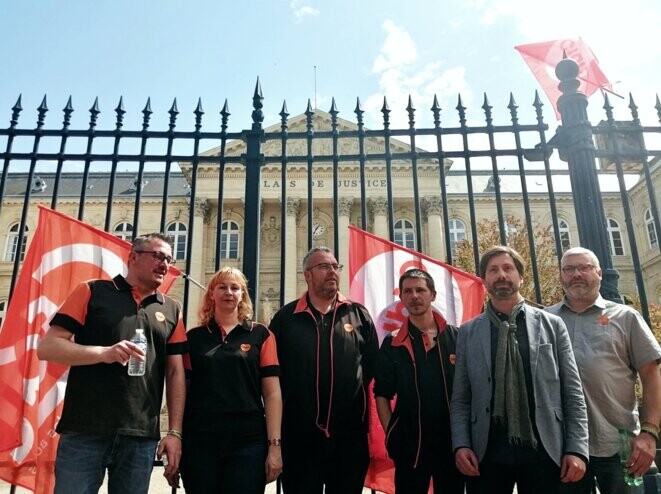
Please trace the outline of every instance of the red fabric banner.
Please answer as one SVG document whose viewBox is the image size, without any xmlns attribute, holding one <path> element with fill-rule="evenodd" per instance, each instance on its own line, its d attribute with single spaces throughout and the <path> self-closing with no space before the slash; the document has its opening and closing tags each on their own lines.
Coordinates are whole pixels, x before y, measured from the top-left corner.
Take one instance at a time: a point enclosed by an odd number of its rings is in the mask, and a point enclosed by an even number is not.
<svg viewBox="0 0 661 494">
<path fill-rule="evenodd" d="M 96 278 L 110 279 L 120 273 L 125 275 L 127 271 L 126 261 L 130 250 L 130 243 L 56 211 L 40 206 L 38 225 L 29 247 L 0 331 L 0 478 L 12 484 L 40 493 L 53 492 L 54 465 L 58 436 L 54 430 L 60 415 L 69 367 L 37 360 L 36 352 L 38 342 L 48 329 L 50 320 L 69 294 L 80 282 Z M 160 290 L 167 292 L 180 272 L 172 267 Z"/>
<path fill-rule="evenodd" d="M 592 51 L 582 39 L 565 39 L 520 45 L 514 47 L 522 56 L 553 106 L 557 119 L 560 120 L 560 115 L 557 108 L 557 102 L 562 93 L 558 88 L 559 81 L 555 74 L 555 67 L 563 58 L 563 52 L 570 58 L 577 62 L 579 66 L 578 78 L 580 82 L 579 91 L 583 93 L 588 97 L 598 90 L 605 90 L 612 91 L 611 84 L 599 66 L 598 61 Z"/>
<path fill-rule="evenodd" d="M 449 323 L 457 326 L 477 316 L 482 310 L 486 292 L 480 279 L 437 260 L 350 226 L 349 270 L 350 298 L 365 305 L 374 319 L 380 342 L 390 332 L 399 328 L 407 316 L 406 309 L 399 299 L 398 283 L 400 275 L 408 269 L 417 268 L 425 270 L 434 278 L 437 294 L 433 309 L 439 311 Z M 373 394 L 369 393 L 372 402 L 369 439 L 371 460 L 365 486 L 388 494 L 394 493 L 394 466 L 385 450 L 385 435 L 377 416 Z"/>
</svg>

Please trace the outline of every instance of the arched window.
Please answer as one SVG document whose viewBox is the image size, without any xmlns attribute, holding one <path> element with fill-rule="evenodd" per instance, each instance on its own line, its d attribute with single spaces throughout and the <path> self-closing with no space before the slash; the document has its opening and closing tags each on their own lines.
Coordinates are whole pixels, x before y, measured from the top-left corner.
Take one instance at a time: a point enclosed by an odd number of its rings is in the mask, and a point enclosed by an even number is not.
<svg viewBox="0 0 661 494">
<path fill-rule="evenodd" d="M 405 219 L 402 219 L 395 222 L 394 227 L 394 242 L 399 245 L 411 249 L 415 249 L 415 233 L 413 225 L 410 221 Z"/>
<path fill-rule="evenodd" d="M 122 222 L 117 225 L 114 230 L 113 235 L 123 240 L 131 242 L 132 238 L 133 232 L 133 227 L 131 223 L 126 222 Z"/>
<path fill-rule="evenodd" d="M 563 252 L 571 248 L 571 241 L 569 229 L 569 226 L 567 222 L 561 219 L 559 219 L 558 223 L 558 227 L 561 245 Z"/>
<path fill-rule="evenodd" d="M 611 218 L 607 219 L 608 226 L 607 230 L 609 239 L 609 247 L 611 255 L 616 256 L 620 256 L 624 255 L 624 250 L 621 231 L 619 224 L 617 221 Z"/>
<path fill-rule="evenodd" d="M 1 327 L 5 317 L 6 311 L 7 302 L 3 300 L 1 301 L 0 302 L 0 327 Z"/>
<path fill-rule="evenodd" d="M 187 250 L 187 230 L 186 225 L 180 222 L 173 222 L 167 228 L 167 236 L 169 237 L 173 247 L 173 257 L 177 260 L 181 260 L 185 258 Z"/>
<path fill-rule="evenodd" d="M 456 245 L 458 242 L 466 239 L 466 226 L 461 220 L 457 219 L 449 219 L 449 232 L 450 244 L 453 258 L 456 254 Z"/>
<path fill-rule="evenodd" d="M 654 221 L 654 217 L 652 214 L 651 209 L 647 209 L 645 213 L 645 221 L 649 244 L 651 248 L 657 247 L 658 243 L 658 237 Z"/>
<path fill-rule="evenodd" d="M 24 228 L 23 235 L 19 235 L 19 224 L 15 222 L 9 229 L 6 246 L 4 260 L 10 262 L 15 261 L 17 252 L 20 252 L 20 261 L 24 260 L 27 243 L 27 237 L 28 229 L 27 224 Z"/>
<path fill-rule="evenodd" d="M 220 257 L 224 259 L 237 259 L 239 254 L 239 225 L 235 222 L 230 220 L 222 221 L 220 240 L 221 244 L 220 251 Z"/>
</svg>

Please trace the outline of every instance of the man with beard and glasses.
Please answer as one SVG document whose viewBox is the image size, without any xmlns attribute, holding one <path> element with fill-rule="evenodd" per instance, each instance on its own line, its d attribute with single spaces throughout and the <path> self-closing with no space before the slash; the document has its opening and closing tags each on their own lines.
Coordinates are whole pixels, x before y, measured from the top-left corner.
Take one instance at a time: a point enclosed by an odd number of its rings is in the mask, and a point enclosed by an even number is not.
<svg viewBox="0 0 661 494">
<path fill-rule="evenodd" d="M 586 469 L 588 453 L 588 432 L 586 408 L 579 376 L 566 327 L 560 318 L 526 304 L 519 291 L 523 281 L 524 265 L 522 257 L 514 250 L 505 246 L 494 246 L 482 255 L 479 266 L 480 275 L 490 295 L 484 313 L 461 326 L 458 333 L 455 374 L 451 407 L 451 430 L 457 468 L 467 476 L 467 494 L 511 494 L 515 483 L 519 494 L 554 494 L 581 479 Z"/>
<path fill-rule="evenodd" d="M 135 238 L 128 259 L 127 276 L 117 275 L 113 280 L 94 280 L 82 283 L 70 295 L 52 319 L 50 328 L 38 346 L 38 358 L 70 366 L 62 414 L 56 429 L 60 436 L 55 465 L 55 494 L 98 493 L 107 470 L 109 494 L 147 493 L 155 454 L 166 454 L 169 461 L 164 473 L 169 482 L 174 483 L 181 453 L 182 423 L 185 398 L 185 380 L 182 354 L 187 351 L 185 330 L 178 303 L 158 291 L 173 261 L 171 246 L 167 237 L 157 232 Z M 166 395 L 168 408 L 169 430 L 160 443 L 160 415 L 164 380 L 167 385 Z M 127 372 L 127 365 L 131 356 L 146 361 L 146 370 L 143 376 L 130 376 Z M 131 340 L 137 328 L 142 328 L 147 339 L 147 355 Z"/>
<path fill-rule="evenodd" d="M 270 324 L 270 329 L 276 337 L 283 402 L 282 432 L 283 482 L 284 491 L 288 494 L 358 494 L 362 491 L 369 462 L 367 435 L 369 412 L 367 393 L 368 385 L 373 376 L 378 343 L 375 327 L 366 308 L 345 298 L 338 290 L 339 278 L 342 267 L 328 247 L 314 247 L 303 258 L 302 268 L 308 290 L 301 298 L 286 305 L 275 314 Z"/>
<path fill-rule="evenodd" d="M 599 260 L 593 252 L 578 246 L 565 252 L 561 260 L 561 280 L 565 295 L 563 301 L 547 309 L 551 313 L 560 316 L 567 326 L 581 377 L 588 411 L 589 439 L 589 470 L 581 482 L 583 494 L 593 492 L 595 480 L 601 494 L 624 494 L 632 491 L 624 482 L 618 451 L 620 447 L 619 429 L 625 429 L 631 437 L 631 454 L 626 463 L 632 476 L 640 476 L 648 470 L 655 456 L 661 416 L 661 378 L 658 365 L 661 360 L 661 349 L 650 329 L 638 312 L 628 306 L 605 300 L 599 293 L 602 276 Z M 642 385 L 642 428 L 638 416 L 638 405 L 635 393 L 635 384 L 639 375 Z"/>
<path fill-rule="evenodd" d="M 451 443 L 449 409 L 454 369 L 457 328 L 447 323 L 441 314 L 433 309 L 432 304 L 436 298 L 435 282 L 430 274 L 420 269 L 410 269 L 399 277 L 399 296 L 409 315 L 403 326 L 385 338 L 378 355 L 374 389 L 377 412 L 386 435 L 386 447 L 395 464 L 395 489 L 397 494 L 427 494 L 431 478 L 433 479 L 434 493 L 464 494 L 464 479 L 455 466 Z M 391 407 L 391 400 L 397 396 L 394 412 Z"/>
</svg>

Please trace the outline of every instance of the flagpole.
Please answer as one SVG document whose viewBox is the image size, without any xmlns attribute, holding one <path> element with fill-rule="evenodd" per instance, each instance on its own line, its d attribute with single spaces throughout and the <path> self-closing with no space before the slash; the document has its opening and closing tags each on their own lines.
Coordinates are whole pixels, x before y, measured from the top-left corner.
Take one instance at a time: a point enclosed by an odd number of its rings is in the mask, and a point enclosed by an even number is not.
<svg viewBox="0 0 661 494">
<path fill-rule="evenodd" d="M 197 281 L 188 274 L 182 271 L 181 273 L 183 278 L 187 280 L 188 280 L 201 289 L 206 290 L 206 287 Z"/>
</svg>

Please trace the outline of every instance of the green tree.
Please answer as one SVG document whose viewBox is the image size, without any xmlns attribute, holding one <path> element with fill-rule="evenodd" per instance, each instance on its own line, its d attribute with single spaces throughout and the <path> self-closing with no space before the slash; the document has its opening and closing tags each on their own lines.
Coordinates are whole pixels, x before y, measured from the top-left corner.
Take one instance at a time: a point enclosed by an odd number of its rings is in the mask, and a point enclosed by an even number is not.
<svg viewBox="0 0 661 494">
<path fill-rule="evenodd" d="M 505 219 L 508 226 L 507 238 L 507 245 L 519 252 L 525 261 L 525 273 L 521 293 L 527 300 L 546 306 L 556 303 L 562 298 L 563 292 L 559 277 L 559 265 L 551 226 L 533 225 L 533 234 L 537 266 L 542 297 L 541 301 L 536 300 L 528 233 L 524 222 L 512 215 L 506 215 Z M 497 220 L 485 219 L 477 223 L 478 250 L 480 255 L 492 246 L 501 244 L 498 224 Z M 453 261 L 456 267 L 465 271 L 472 273 L 476 271 L 474 259 L 472 242 L 464 240 L 457 243 L 455 255 Z"/>
</svg>

